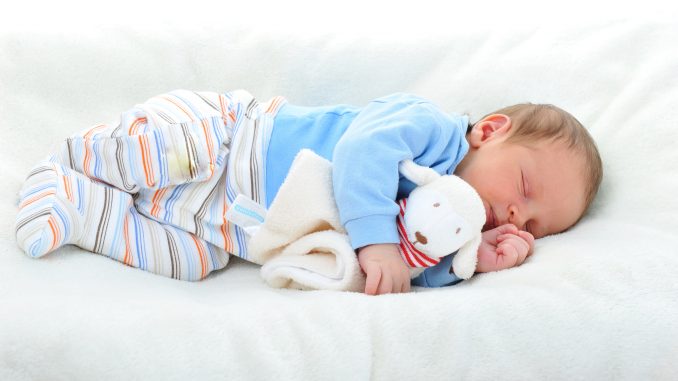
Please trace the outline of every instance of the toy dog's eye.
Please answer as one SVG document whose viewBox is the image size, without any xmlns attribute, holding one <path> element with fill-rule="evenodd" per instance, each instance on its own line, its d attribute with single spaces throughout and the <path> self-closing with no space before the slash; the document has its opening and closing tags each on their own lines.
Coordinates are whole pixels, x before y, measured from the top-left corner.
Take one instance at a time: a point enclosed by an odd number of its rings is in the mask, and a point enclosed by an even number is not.
<svg viewBox="0 0 678 381">
<path fill-rule="evenodd" d="M 439 207 L 440 205 L 440 203 L 435 203 L 434 202 L 433 207 Z"/>
<path fill-rule="evenodd" d="M 462 228 L 458 228 L 457 227 L 456 232 L 455 234 L 459 234 L 459 233 L 461 229 Z"/>
</svg>

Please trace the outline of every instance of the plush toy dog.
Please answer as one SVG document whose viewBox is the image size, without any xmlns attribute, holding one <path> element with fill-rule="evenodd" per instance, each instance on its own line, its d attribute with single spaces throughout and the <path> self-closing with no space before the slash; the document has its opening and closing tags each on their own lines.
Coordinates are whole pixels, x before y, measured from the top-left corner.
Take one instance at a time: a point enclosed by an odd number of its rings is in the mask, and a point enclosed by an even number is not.
<svg viewBox="0 0 678 381">
<path fill-rule="evenodd" d="M 454 175 L 440 175 L 431 168 L 420 166 L 410 160 L 405 160 L 399 164 L 400 174 L 417 185 L 406 200 L 400 200 L 401 212 L 398 219 L 398 227 L 401 237 L 400 250 L 405 262 L 413 268 L 411 272 L 413 277 L 421 273 L 425 267 L 429 267 L 438 263 L 442 257 L 458 252 L 454 258 L 452 271 L 460 278 L 467 279 L 474 274 L 477 261 L 477 251 L 481 241 L 481 230 L 485 222 L 485 209 L 477 192 L 465 181 Z"/>
</svg>

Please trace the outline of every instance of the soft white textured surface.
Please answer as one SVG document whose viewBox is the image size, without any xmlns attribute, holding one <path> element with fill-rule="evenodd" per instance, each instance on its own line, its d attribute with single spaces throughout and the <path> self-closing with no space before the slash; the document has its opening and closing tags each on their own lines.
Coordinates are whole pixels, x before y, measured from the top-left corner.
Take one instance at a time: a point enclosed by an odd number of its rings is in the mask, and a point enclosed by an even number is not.
<svg viewBox="0 0 678 381">
<path fill-rule="evenodd" d="M 26 16 L 2 12 L 10 27 L 0 30 L 0 174 L 0 379 L 271 379 L 441 379 L 676 379 L 678 355 L 678 149 L 678 24 L 620 15 L 615 4 L 603 18 L 584 10 L 538 14 L 543 9 L 502 6 L 501 13 L 485 18 L 488 7 L 474 1 L 469 11 L 390 2 L 367 9 L 356 3 L 335 18 L 291 16 L 278 4 L 267 17 L 257 18 L 267 7 L 212 9 L 200 14 L 177 7 L 169 18 L 149 14 L 151 6 L 141 6 L 120 26 L 121 17 L 106 18 L 101 27 L 92 7 L 84 18 L 59 1 L 50 8 L 31 8 L 25 1 Z M 577 115 L 598 141 L 605 160 L 606 175 L 599 198 L 588 216 L 570 232 L 537 241 L 536 254 L 519 268 L 479 276 L 452 288 L 376 297 L 353 293 L 277 290 L 265 286 L 255 266 L 235 259 L 227 268 L 198 283 L 179 282 L 131 269 L 103 257 L 68 248 L 36 261 L 21 254 L 13 239 L 16 193 L 29 168 L 67 134 L 101 121 L 149 97 L 176 88 L 222 91 L 244 87 L 261 99 L 283 94 L 296 104 L 361 103 L 393 91 L 408 91 L 429 97 L 451 111 L 471 113 L 473 120 L 503 105 L 525 101 L 555 103 Z M 397 9 L 397 15 L 369 15 L 377 9 Z M 312 10 L 330 16 L 334 10 L 325 4 Z M 276 28 L 250 24 L 273 20 Z M 39 31 L 29 32 L 30 22 L 38 22 Z"/>
<path fill-rule="evenodd" d="M 248 258 L 254 262 L 263 264 L 261 271 L 262 278 L 272 287 L 311 290 L 328 290 L 361 291 L 365 289 L 365 278 L 360 268 L 358 261 L 339 216 L 332 189 L 332 163 L 310 150 L 304 149 L 297 154 L 287 175 L 267 213 L 264 222 L 250 238 L 248 253 Z"/>
</svg>

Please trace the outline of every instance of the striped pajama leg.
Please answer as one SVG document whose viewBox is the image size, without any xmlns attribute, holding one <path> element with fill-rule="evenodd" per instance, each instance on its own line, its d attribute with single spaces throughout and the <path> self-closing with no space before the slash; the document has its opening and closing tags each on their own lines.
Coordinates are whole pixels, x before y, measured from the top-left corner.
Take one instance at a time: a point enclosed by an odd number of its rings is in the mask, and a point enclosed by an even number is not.
<svg viewBox="0 0 678 381">
<path fill-rule="evenodd" d="M 202 279 L 213 270 L 223 268 L 228 262 L 229 254 L 217 247 L 190 233 L 170 225 L 161 223 L 140 214 L 134 206 L 133 195 L 91 179 L 86 176 L 56 162 L 46 161 L 37 165 L 27 179 L 21 193 L 20 211 L 17 220 L 17 240 L 27 254 L 33 257 L 40 257 L 66 244 L 73 244 L 84 249 L 107 256 L 128 265 L 172 278 L 192 281 Z"/>
<path fill-rule="evenodd" d="M 190 121 L 180 120 L 167 109 L 162 113 L 153 111 L 149 106 L 124 112 L 118 125 L 100 125 L 67 139 L 59 153 L 34 167 L 22 188 L 16 226 L 17 241 L 27 254 L 33 257 L 40 257 L 66 244 L 74 244 L 87 250 L 102 254 L 131 266 L 174 278 L 186 280 L 199 280 L 215 269 L 223 268 L 228 263 L 229 255 L 226 251 L 185 230 L 163 223 L 139 213 L 134 204 L 134 197 L 140 190 L 156 189 L 179 184 L 209 180 L 216 171 L 224 170 L 216 163 L 225 163 L 230 138 L 222 108 L 213 107 L 218 113 L 204 113 Z M 189 96 L 188 92 L 179 92 L 180 96 Z"/>
</svg>

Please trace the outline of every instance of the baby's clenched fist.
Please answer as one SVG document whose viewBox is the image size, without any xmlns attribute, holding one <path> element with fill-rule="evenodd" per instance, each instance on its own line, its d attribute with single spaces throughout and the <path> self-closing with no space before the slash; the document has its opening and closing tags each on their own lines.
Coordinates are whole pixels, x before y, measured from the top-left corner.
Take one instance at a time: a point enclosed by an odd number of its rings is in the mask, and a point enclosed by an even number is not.
<svg viewBox="0 0 678 381">
<path fill-rule="evenodd" d="M 486 272 L 502 270 L 517 266 L 523 263 L 528 256 L 531 255 L 534 249 L 534 237 L 528 232 L 519 230 L 514 224 L 506 224 L 482 233 L 482 241 L 478 251 L 478 260 L 476 272 Z"/>
</svg>

